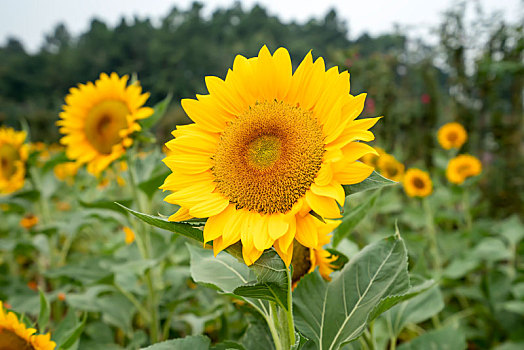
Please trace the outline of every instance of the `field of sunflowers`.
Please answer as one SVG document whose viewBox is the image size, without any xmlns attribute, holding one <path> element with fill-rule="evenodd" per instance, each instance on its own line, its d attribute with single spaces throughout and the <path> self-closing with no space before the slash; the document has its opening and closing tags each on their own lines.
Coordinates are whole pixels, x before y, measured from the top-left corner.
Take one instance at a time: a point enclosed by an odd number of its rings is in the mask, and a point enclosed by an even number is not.
<svg viewBox="0 0 524 350">
<path fill-rule="evenodd" d="M 199 349 L 277 350 L 344 349 L 481 349 L 514 350 L 524 348 L 524 223 L 515 198 L 523 199 L 523 193 L 492 196 L 495 187 L 519 189 L 518 185 L 490 182 L 490 176 L 503 177 L 515 166 L 500 164 L 486 156 L 469 117 L 449 117 L 437 107 L 438 94 L 422 93 L 413 111 L 416 123 L 388 119 L 388 111 L 395 115 L 398 104 L 389 104 L 382 80 L 363 83 L 358 74 L 390 64 L 391 54 L 362 60 L 350 48 L 322 58 L 322 52 L 310 52 L 295 62 L 295 53 L 281 46 L 260 45 L 255 55 L 235 54 L 219 77 L 209 74 L 202 78 L 207 92 L 178 100 L 169 93 L 154 101 L 135 73 L 99 72 L 93 80 L 78 82 L 65 93 L 53 126 L 61 136 L 55 143 L 35 141 L 40 131 L 23 120 L 0 126 L 0 350 Z M 180 109 L 191 121 L 171 126 L 167 143 L 158 135 L 172 109 Z M 348 68 L 359 87 L 369 86 L 369 92 L 351 88 Z M 498 207 L 493 198 L 511 198 Z M 518 152 L 522 158 L 523 140 L 517 138 Z M 387 132 L 397 124 L 398 137 Z"/>
</svg>

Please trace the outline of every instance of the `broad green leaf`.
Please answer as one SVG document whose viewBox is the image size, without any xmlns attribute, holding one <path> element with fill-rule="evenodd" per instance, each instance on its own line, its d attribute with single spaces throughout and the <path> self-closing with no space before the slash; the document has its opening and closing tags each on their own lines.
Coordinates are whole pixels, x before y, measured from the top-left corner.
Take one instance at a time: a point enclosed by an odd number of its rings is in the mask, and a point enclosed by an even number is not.
<svg viewBox="0 0 524 350">
<path fill-rule="evenodd" d="M 418 295 L 393 307 L 382 315 L 382 317 L 387 324 L 387 328 L 390 333 L 390 337 L 397 337 L 405 326 L 409 323 L 420 323 L 439 313 L 444 307 L 444 303 L 442 295 L 438 286 L 433 286 L 433 287 Z"/>
<path fill-rule="evenodd" d="M 210 350 L 250 350 L 248 349 L 247 349 L 242 345 L 238 343 L 231 341 L 224 341 L 210 348 Z"/>
<path fill-rule="evenodd" d="M 429 349 L 450 350 L 458 350 L 465 349 L 466 347 L 465 335 L 460 330 L 449 327 L 426 332 L 413 340 L 398 347 L 399 350 L 425 350 Z"/>
<path fill-rule="evenodd" d="M 350 210 L 344 217 L 340 225 L 336 229 L 333 236 L 333 245 L 335 248 L 339 244 L 342 239 L 348 237 L 351 233 L 351 232 L 362 219 L 364 219 L 369 211 L 374 205 L 379 194 L 380 194 L 380 190 L 377 190 L 362 203 L 356 207 Z"/>
<path fill-rule="evenodd" d="M 190 270 L 192 278 L 195 282 L 210 286 L 227 293 L 232 293 L 239 286 L 255 281 L 256 277 L 248 267 L 230 255 L 221 253 L 214 257 L 212 250 L 202 248 L 186 243 L 188 249 L 190 253 Z"/>
<path fill-rule="evenodd" d="M 123 208 L 136 217 L 145 222 L 156 227 L 163 229 L 185 236 L 203 243 L 203 232 L 199 229 L 193 226 L 200 226 L 202 223 L 197 223 L 191 224 L 187 222 L 171 222 L 165 219 L 147 214 L 141 213 L 134 210 L 130 209 L 123 205 L 116 202 L 114 202 Z"/>
<path fill-rule="evenodd" d="M 275 347 L 272 339 L 267 325 L 259 320 L 254 321 L 249 323 L 249 325 L 240 340 L 240 343 L 244 346 L 246 350 L 271 350 L 275 349 Z"/>
<path fill-rule="evenodd" d="M 384 312 L 394 306 L 400 302 L 410 299 L 426 291 L 432 287 L 436 283 L 432 280 L 426 280 L 426 281 L 408 289 L 405 293 L 394 295 L 387 297 L 381 300 L 377 306 L 370 315 L 369 320 L 372 320 L 377 317 Z"/>
<path fill-rule="evenodd" d="M 208 350 L 210 346 L 210 339 L 206 337 L 201 335 L 195 336 L 188 336 L 184 338 L 174 339 L 158 343 L 142 349 L 143 350 Z"/>
<path fill-rule="evenodd" d="M 316 344 L 319 349 L 337 349 L 342 345 L 356 338 L 363 332 L 373 313 L 377 310 L 385 311 L 385 307 L 390 307 L 402 299 L 393 297 L 406 294 L 410 287 L 407 269 L 407 253 L 404 243 L 398 234 L 391 237 L 369 245 L 356 255 L 330 283 L 325 282 L 320 276 L 318 271 L 305 276 L 298 285 L 294 292 L 294 312 L 296 324 L 299 331 Z"/>
<path fill-rule="evenodd" d="M 157 103 L 154 107 L 154 112 L 151 116 L 140 121 L 143 130 L 147 130 L 153 127 L 165 114 L 168 108 L 172 98 L 172 94 L 168 94 L 163 100 Z"/>
<path fill-rule="evenodd" d="M 360 192 L 366 191 L 374 189 L 378 189 L 383 187 L 393 185 L 398 183 L 388 179 L 382 176 L 375 171 L 374 171 L 370 176 L 360 183 L 351 185 L 343 185 L 346 196 Z"/>
<path fill-rule="evenodd" d="M 234 294 L 254 298 L 264 299 L 276 302 L 285 309 L 287 309 L 287 277 L 285 264 L 275 251 L 271 249 L 264 252 L 258 260 L 249 267 L 255 274 L 257 279 L 257 284 L 249 284 L 235 289 Z"/>
<path fill-rule="evenodd" d="M 12 195 L 11 198 L 24 200 L 33 201 L 33 202 L 38 200 L 40 196 L 40 192 L 37 190 L 28 190 L 26 191 L 18 192 Z"/>
<path fill-rule="evenodd" d="M 129 336 L 133 333 L 132 323 L 132 319 L 136 309 L 130 301 L 120 294 L 114 294 L 112 295 L 105 295 L 98 298 L 96 302 L 98 306 L 102 311 L 102 319 L 107 323 L 115 326 L 121 329 Z"/>
<path fill-rule="evenodd" d="M 267 306 L 261 301 L 255 299 L 264 299 L 274 301 L 278 301 L 272 293 L 278 287 L 272 286 L 275 289 L 271 289 L 262 285 L 264 283 L 272 283 L 261 278 L 257 280 L 257 275 L 253 269 L 248 267 L 236 258 L 230 255 L 223 253 L 219 254 L 215 258 L 211 250 L 197 247 L 193 245 L 187 244 L 191 258 L 190 271 L 194 281 L 214 288 L 226 293 L 236 294 L 243 297 L 263 314 L 268 316 L 269 312 Z M 254 288 L 258 294 L 250 293 L 250 288 Z M 247 287 L 240 290 L 240 295 L 236 292 L 239 287 Z M 265 273 L 261 276 L 270 276 L 270 273 Z M 250 286 L 256 285 L 255 288 Z"/>
<path fill-rule="evenodd" d="M 40 301 L 40 310 L 38 320 L 38 326 L 39 330 L 41 333 L 45 333 L 45 330 L 48 324 L 50 315 L 50 306 L 48 301 L 45 295 L 42 290 L 39 289 Z"/>
</svg>

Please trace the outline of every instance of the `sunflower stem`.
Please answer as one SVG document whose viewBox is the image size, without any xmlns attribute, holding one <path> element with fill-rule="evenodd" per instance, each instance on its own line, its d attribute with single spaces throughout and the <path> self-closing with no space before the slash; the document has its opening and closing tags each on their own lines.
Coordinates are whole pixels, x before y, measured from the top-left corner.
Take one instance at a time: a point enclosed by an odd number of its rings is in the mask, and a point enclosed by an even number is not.
<svg viewBox="0 0 524 350">
<path fill-rule="evenodd" d="M 432 266 L 435 271 L 438 277 L 440 277 L 441 271 L 441 260 L 440 255 L 438 249 L 438 243 L 436 234 L 436 230 L 433 216 L 432 211 L 427 198 L 422 198 L 426 219 L 426 225 L 429 236 L 430 242 L 430 248 L 432 253 L 433 259 Z"/>
<path fill-rule="evenodd" d="M 270 317 L 266 319 L 268 325 L 274 342 L 275 348 L 277 350 L 287 350 L 282 347 L 282 341 L 279 335 L 279 333 L 278 329 L 280 328 L 279 325 L 278 315 L 279 315 L 277 308 L 276 303 L 273 302 L 269 302 L 270 306 Z"/>
<path fill-rule="evenodd" d="M 158 306 L 152 273 L 152 268 L 145 269 L 145 281 L 148 291 L 148 300 L 150 316 L 150 339 L 153 344 L 161 340 L 159 337 L 160 324 L 158 314 Z M 127 157 L 130 186 L 139 211 L 143 213 L 147 213 L 147 203 L 145 203 L 143 197 L 137 189 L 138 184 L 136 180 L 136 154 L 130 156 L 128 151 Z M 151 255 L 151 247 L 148 226 L 135 219 L 133 222 L 135 229 L 137 245 L 144 260 L 149 260 Z"/>
<path fill-rule="evenodd" d="M 463 208 L 465 219 L 466 227 L 469 233 L 471 231 L 472 225 L 472 219 L 470 207 L 469 194 L 467 187 L 463 188 L 462 200 Z"/>
<path fill-rule="evenodd" d="M 287 313 L 286 311 L 287 317 L 288 335 L 289 343 L 290 345 L 294 345 L 296 340 L 295 337 L 295 331 L 293 315 L 292 308 L 292 274 L 290 270 L 292 268 L 290 267 L 289 266 L 286 270 L 288 284 L 287 303 Z"/>
</svg>

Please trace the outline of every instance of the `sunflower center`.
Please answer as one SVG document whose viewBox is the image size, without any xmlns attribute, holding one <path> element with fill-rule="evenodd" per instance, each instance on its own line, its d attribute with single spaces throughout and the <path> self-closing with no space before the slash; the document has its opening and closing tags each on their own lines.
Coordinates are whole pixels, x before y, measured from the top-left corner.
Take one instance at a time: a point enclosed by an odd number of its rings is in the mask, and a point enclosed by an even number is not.
<svg viewBox="0 0 524 350">
<path fill-rule="evenodd" d="M 271 166 L 278 160 L 280 153 L 281 143 L 278 137 L 274 135 L 263 135 L 253 140 L 247 147 L 247 157 L 249 164 L 257 168 L 262 169 L 267 168 Z"/>
<path fill-rule="evenodd" d="M 415 177 L 412 181 L 414 187 L 418 189 L 424 189 L 425 187 L 424 181 L 418 177 Z"/>
<path fill-rule="evenodd" d="M 9 330 L 4 329 L 0 331 L 0 350 L 34 350 L 33 346 L 28 342 L 13 332 Z"/>
<path fill-rule="evenodd" d="M 458 167 L 457 168 L 457 173 L 461 175 L 464 175 L 469 174 L 470 170 L 470 165 L 468 164 L 463 164 Z"/>
<path fill-rule="evenodd" d="M 8 144 L 4 144 L 0 146 L 0 176 L 6 179 L 12 176 L 16 172 L 16 168 L 15 164 L 20 158 L 20 157 L 16 148 Z"/>
<path fill-rule="evenodd" d="M 92 107 L 87 116 L 85 123 L 85 128 L 86 138 L 97 151 L 103 154 L 111 154 L 113 146 L 121 141 L 122 138 L 118 132 L 127 127 L 127 117 L 129 110 L 124 102 L 116 100 L 106 100 Z"/>
<path fill-rule="evenodd" d="M 387 175 L 390 175 L 388 176 L 393 177 L 397 175 L 398 173 L 398 168 L 394 166 L 396 165 L 391 164 L 387 166 L 385 170 Z"/>
<path fill-rule="evenodd" d="M 324 149 L 322 130 L 312 112 L 277 101 L 265 101 L 252 106 L 226 126 L 218 143 L 212 170 L 219 191 L 229 199 L 238 209 L 242 208 L 266 214 L 277 213 L 284 213 L 290 210 L 295 202 L 304 195 L 311 185 L 321 166 Z"/>
<path fill-rule="evenodd" d="M 458 136 L 456 132 L 449 132 L 447 136 L 449 142 L 450 141 L 451 143 L 455 142 L 458 138 Z"/>
</svg>

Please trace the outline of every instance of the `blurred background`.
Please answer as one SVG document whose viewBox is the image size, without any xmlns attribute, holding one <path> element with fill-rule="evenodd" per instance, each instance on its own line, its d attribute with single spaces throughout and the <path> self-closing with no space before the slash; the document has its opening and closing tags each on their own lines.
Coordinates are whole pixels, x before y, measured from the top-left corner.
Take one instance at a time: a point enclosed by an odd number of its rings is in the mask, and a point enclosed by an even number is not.
<svg viewBox="0 0 524 350">
<path fill-rule="evenodd" d="M 289 50 L 296 66 L 310 49 L 315 57 L 324 56 L 328 66 L 337 66 L 351 73 L 352 94 L 368 93 L 364 116 L 385 116 L 374 129 L 377 144 L 406 164 L 417 162 L 418 167 L 433 168 L 438 147 L 435 131 L 446 122 L 456 121 L 464 125 L 470 137 L 462 151 L 474 154 L 483 162 L 485 173 L 480 184 L 485 202 L 484 213 L 492 217 L 503 217 L 524 211 L 523 93 L 524 81 L 523 48 L 524 1 L 447 1 L 435 2 L 395 1 L 337 2 L 269 1 L 213 1 L 205 2 L 175 1 L 45 1 L 20 0 L 0 3 L 0 123 L 20 129 L 27 122 L 31 131 L 31 141 L 57 142 L 59 137 L 55 122 L 69 88 L 79 83 L 95 80 L 102 71 L 137 75 L 145 90 L 152 94 L 148 104 L 152 105 L 172 92 L 174 98 L 168 113 L 155 130 L 158 141 L 165 142 L 176 125 L 189 122 L 179 104 L 180 99 L 206 92 L 203 77 L 210 74 L 224 77 L 236 54 L 254 56 L 264 43 L 273 51 L 281 45 Z"/>
</svg>

